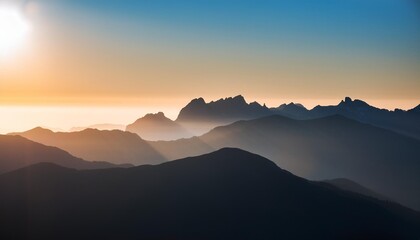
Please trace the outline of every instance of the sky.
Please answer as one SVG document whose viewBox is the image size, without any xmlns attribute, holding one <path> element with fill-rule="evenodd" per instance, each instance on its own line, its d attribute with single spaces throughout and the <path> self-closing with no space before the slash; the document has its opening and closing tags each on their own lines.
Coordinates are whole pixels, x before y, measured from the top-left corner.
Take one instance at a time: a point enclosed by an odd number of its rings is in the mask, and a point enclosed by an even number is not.
<svg viewBox="0 0 420 240">
<path fill-rule="evenodd" d="M 320 104 L 336 104 L 346 96 L 363 99 L 380 107 L 409 109 L 420 103 L 420 4 L 415 0 L 222 0 L 41 0 L 0 0 L 0 10 L 3 3 L 18 8 L 30 26 L 30 31 L 16 49 L 6 55 L 0 56 L 0 109 L 3 114 L 13 114 L 20 109 L 22 115 L 30 107 L 41 109 L 58 109 L 69 114 L 77 107 L 83 109 L 98 107 L 107 108 L 110 113 L 117 108 L 130 110 L 129 118 L 111 117 L 101 122 L 130 122 L 135 115 L 166 110 L 170 117 L 175 118 L 178 110 L 192 98 L 201 97 L 210 100 L 242 94 L 250 101 L 264 102 L 271 106 L 277 106 L 285 102 L 300 102 L 310 107 Z M 37 122 L 26 121 L 22 128 L 43 121 L 64 126 L 82 124 L 86 122 L 65 120 L 63 124 L 54 117 L 48 120 L 37 118 Z M 86 116 L 91 121 L 100 121 L 100 114 L 96 116 L 76 114 L 71 119 Z M 12 123 L 2 120 L 0 125 L 9 130 Z"/>
</svg>

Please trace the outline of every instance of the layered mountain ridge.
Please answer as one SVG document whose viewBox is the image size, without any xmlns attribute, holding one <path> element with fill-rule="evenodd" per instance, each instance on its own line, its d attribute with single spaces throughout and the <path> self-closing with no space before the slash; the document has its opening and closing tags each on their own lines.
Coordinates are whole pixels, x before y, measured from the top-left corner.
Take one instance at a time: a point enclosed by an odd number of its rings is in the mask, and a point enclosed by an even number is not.
<svg viewBox="0 0 420 240">
<path fill-rule="evenodd" d="M 358 122 L 340 115 L 334 115 L 318 119 L 304 120 L 297 120 L 277 115 L 244 121 L 239 121 L 229 125 L 218 127 L 201 136 L 174 141 L 168 141 L 150 142 L 153 147 L 168 159 L 175 159 L 210 152 L 223 147 L 235 147 L 259 154 L 273 160 L 277 165 L 303 177 L 316 180 L 339 178 L 347 178 L 360 183 L 377 192 L 415 209 L 420 209 L 420 174 L 420 163 L 417 158 L 420 154 L 420 140 L 370 125 Z"/>
<path fill-rule="evenodd" d="M 131 164 L 136 165 L 161 163 L 166 160 L 163 156 L 152 147 L 148 142 L 144 140 L 136 134 L 128 132 L 124 132 L 119 130 L 107 130 L 87 129 L 77 132 L 56 132 L 38 127 L 22 133 L 11 133 L 8 135 L 20 135 L 31 140 L 50 146 L 54 146 L 69 152 L 73 155 L 89 161 L 104 161 L 116 164 Z"/>
<path fill-rule="evenodd" d="M 91 162 L 75 157 L 64 151 L 56 147 L 50 147 L 24 138 L 20 136 L 12 136 L 0 135 L 0 174 L 11 171 L 34 164 L 44 162 L 54 163 L 64 167 L 79 169 L 97 169 L 106 168 L 127 167 L 131 166 L 129 164 L 117 165 L 102 161 Z"/>
<path fill-rule="evenodd" d="M 408 111 L 400 110 L 391 111 L 374 107 L 363 101 L 357 99 L 353 100 L 348 96 L 337 105 L 327 106 L 317 106 L 312 109 L 306 109 L 303 105 L 293 103 L 287 104 L 283 104 L 276 108 L 268 108 L 255 102 L 247 104 L 243 96 L 239 95 L 233 98 L 229 98 L 221 99 L 215 102 L 206 103 L 203 98 L 194 99 L 180 111 L 177 121 L 190 123 L 207 122 L 217 122 L 220 126 L 242 120 L 248 120 L 271 115 L 281 115 L 296 119 L 314 119 L 338 114 L 352 119 L 405 134 L 420 139 L 420 115 L 410 113 L 419 113 L 419 106 Z"/>
<path fill-rule="evenodd" d="M 241 121 L 228 125 L 219 127 L 201 136 L 171 141 L 144 141 L 135 134 L 118 131 L 107 131 L 90 130 L 86 132 L 72 133 L 50 133 L 45 136 L 40 136 L 32 131 L 19 134 L 25 137 L 44 144 L 59 147 L 76 156 L 89 160 L 97 160 L 106 161 L 118 164 L 124 161 L 137 165 L 146 164 L 155 164 L 170 160 L 207 153 L 225 147 L 235 147 L 256 153 L 271 159 L 278 165 L 300 176 L 315 180 L 339 178 L 347 178 L 355 181 L 383 195 L 415 209 L 420 209 L 419 175 L 420 169 L 420 163 L 417 158 L 420 154 L 420 141 L 391 131 L 358 122 L 340 115 L 334 115 L 318 119 L 304 120 L 296 120 L 278 115 L 274 115 L 253 120 Z M 86 134 L 91 131 L 96 134 Z"/>
</svg>

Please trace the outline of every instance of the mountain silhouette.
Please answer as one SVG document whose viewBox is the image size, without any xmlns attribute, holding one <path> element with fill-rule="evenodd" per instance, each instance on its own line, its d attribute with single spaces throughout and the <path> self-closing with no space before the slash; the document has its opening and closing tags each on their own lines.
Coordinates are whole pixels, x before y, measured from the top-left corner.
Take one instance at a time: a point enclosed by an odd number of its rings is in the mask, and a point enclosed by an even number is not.
<svg viewBox="0 0 420 240">
<path fill-rule="evenodd" d="M 118 165 L 120 166 L 105 162 L 89 162 L 79 158 L 77 158 L 62 150 L 55 147 L 50 147 L 31 141 L 20 136 L 14 136 L 0 135 L 0 173 L 2 173 L 14 170 L 37 163 L 46 162 L 54 163 L 65 167 L 77 169 L 99 169 L 104 168 L 127 167 L 130 165 Z"/>
<path fill-rule="evenodd" d="M 268 108 L 256 102 L 248 104 L 240 94 L 239 96 L 222 99 L 214 102 L 206 103 L 203 98 L 198 98 L 193 100 L 181 110 L 176 121 L 183 125 L 187 129 L 191 131 L 196 135 L 200 135 L 217 126 L 229 124 L 239 120 L 249 120 L 271 115 L 280 115 L 300 120 L 320 118 L 335 115 L 341 115 L 357 121 L 370 124 L 408 135 L 420 139 L 420 114 L 410 114 L 419 112 L 420 106 L 408 111 L 400 110 L 391 111 L 374 107 L 361 100 L 353 100 L 349 97 L 347 97 L 337 105 L 325 106 L 317 106 L 310 110 L 306 109 L 303 105 L 293 103 L 287 104 L 283 104 L 276 108 Z"/>
<path fill-rule="evenodd" d="M 361 100 L 353 100 L 349 97 L 347 97 L 336 106 L 317 106 L 310 110 L 305 111 L 303 110 L 292 113 L 278 109 L 274 111 L 275 113 L 297 119 L 314 119 L 338 114 L 355 120 L 391 130 L 420 139 L 420 116 L 418 115 L 410 114 L 410 111 L 405 111 L 401 110 L 391 111 L 374 107 Z"/>
<path fill-rule="evenodd" d="M 325 180 L 320 183 L 326 183 L 343 190 L 348 191 L 377 199 L 387 201 L 391 201 L 391 199 L 378 193 L 374 192 L 374 191 L 363 186 L 351 180 L 343 178 L 339 178 L 335 179 Z"/>
<path fill-rule="evenodd" d="M 219 122 L 232 121 L 247 119 L 257 118 L 262 116 L 271 115 L 271 111 L 266 107 L 259 104 L 255 102 L 248 104 L 245 100 L 243 96 L 239 95 L 238 96 L 221 99 L 207 103 L 205 102 L 203 98 L 194 99 L 186 106 L 180 111 L 177 121 L 184 122 L 199 120 Z"/>
<path fill-rule="evenodd" d="M 156 114 L 148 114 L 131 124 L 127 125 L 126 131 L 132 132 L 137 134 L 141 137 L 146 140 L 150 140 L 154 141 L 159 140 L 174 140 L 182 138 L 191 137 L 192 135 L 178 123 L 166 117 L 163 112 L 160 112 Z"/>
<path fill-rule="evenodd" d="M 256 102 L 248 103 L 245 100 L 243 96 L 239 95 L 238 96 L 221 99 L 207 103 L 201 98 L 194 99 L 181 110 L 176 120 L 176 121 L 196 135 L 202 134 L 217 126 L 231 123 L 240 120 L 252 119 L 274 114 L 265 105 L 263 106 Z"/>
<path fill-rule="evenodd" d="M 292 102 L 292 103 L 287 104 L 283 104 L 276 108 L 271 108 L 273 114 L 278 114 L 289 117 L 299 119 L 304 118 L 306 117 L 308 113 L 308 109 L 307 109 L 301 104 Z"/>
<path fill-rule="evenodd" d="M 173 141 L 163 141 L 150 143 L 153 147 L 168 159 L 174 159 L 211 152 L 222 147 L 236 147 L 262 155 L 272 160 L 281 167 L 303 177 L 315 180 L 320 180 L 338 178 L 346 178 L 351 179 L 374 191 L 415 209 L 420 209 L 420 141 L 394 132 L 362 123 L 337 115 L 311 120 L 297 120 L 275 115 L 258 119 L 245 121 L 239 121 L 229 125 L 216 128 L 204 135 L 188 139 Z"/>
<path fill-rule="evenodd" d="M 5 239 L 16 238 L 37 239 L 302 239 L 419 239 L 420 217 L 418 213 L 392 203 L 384 202 L 335 188 L 325 187 L 298 177 L 278 167 L 269 160 L 257 155 L 237 149 L 225 148 L 210 154 L 178 160 L 154 166 L 143 166 L 125 169 L 86 170 L 82 171 L 64 168 L 51 164 L 39 164 L 0 176 L 0 191 L 2 195 L 0 207 L 0 238 Z"/>
<path fill-rule="evenodd" d="M 104 161 L 116 164 L 131 164 L 135 165 L 150 164 L 156 164 L 165 161 L 163 156 L 151 147 L 149 143 L 138 136 L 137 134 L 115 130 L 110 131 L 106 130 L 102 131 L 95 129 L 88 129 L 77 132 L 53 132 L 49 130 L 40 128 L 36 128 L 22 133 L 11 133 L 11 135 L 20 135 L 31 140 L 50 146 L 54 146 L 69 152 L 71 154 L 89 161 Z"/>
</svg>

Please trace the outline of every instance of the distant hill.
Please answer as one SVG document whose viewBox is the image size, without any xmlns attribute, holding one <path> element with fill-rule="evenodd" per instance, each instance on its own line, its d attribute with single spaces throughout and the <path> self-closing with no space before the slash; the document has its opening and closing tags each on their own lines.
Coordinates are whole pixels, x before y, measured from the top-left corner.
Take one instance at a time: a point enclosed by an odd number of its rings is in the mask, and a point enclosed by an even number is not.
<svg viewBox="0 0 420 240">
<path fill-rule="evenodd" d="M 77 132 L 53 132 L 49 130 L 40 128 L 36 128 L 22 133 L 11 133 L 11 135 L 20 135 L 31 140 L 47 145 L 57 147 L 69 152 L 73 155 L 91 161 L 104 161 L 116 164 L 132 164 L 136 165 L 161 163 L 166 160 L 161 154 L 152 148 L 148 142 L 142 139 L 136 134 L 117 130 L 107 131 L 102 131 L 95 129 L 88 129 Z"/>
<path fill-rule="evenodd" d="M 160 112 L 156 114 L 148 114 L 141 118 L 137 119 L 134 123 L 127 125 L 126 131 L 132 132 L 137 134 L 141 137 L 146 140 L 174 140 L 194 136 L 190 133 L 178 123 L 168 118 L 161 112 Z"/>
<path fill-rule="evenodd" d="M 83 130 L 91 128 L 91 129 L 106 130 L 124 130 L 126 126 L 118 124 L 113 124 L 105 123 L 103 124 L 96 124 L 85 127 L 74 127 L 69 130 L 69 132 L 83 131 Z"/>
<path fill-rule="evenodd" d="M 392 203 L 384 202 L 334 188 L 324 187 L 293 175 L 277 167 L 274 163 L 257 155 L 237 149 L 223 149 L 211 154 L 183 159 L 154 166 L 143 166 L 126 169 L 91 170 L 79 171 L 65 168 L 50 164 L 40 164 L 0 176 L 0 191 L 2 195 L 0 207 L 0 235 L 1 239 L 24 238 L 39 239 L 419 239 L 420 217 L 418 213 Z"/>
<path fill-rule="evenodd" d="M 77 158 L 62 150 L 55 147 L 50 147 L 31 141 L 20 136 L 12 136 L 0 135 L 0 173 L 3 173 L 34 164 L 44 162 L 54 163 L 60 166 L 77 169 L 99 169 L 104 168 L 127 167 L 129 165 L 122 165 L 118 166 L 107 162 L 89 162 L 79 158 Z"/>
<path fill-rule="evenodd" d="M 346 178 L 351 179 L 374 191 L 389 197 L 401 203 L 416 209 L 420 209 L 420 141 L 394 132 L 362 123 L 337 115 L 311 120 L 297 120 L 275 115 L 254 120 L 240 121 L 226 126 L 218 127 L 206 134 L 194 138 L 175 141 L 162 141 L 150 143 L 153 147 L 168 159 L 175 159 L 193 155 L 207 153 L 223 147 L 236 147 L 256 153 L 271 159 L 281 167 L 303 177 L 316 180 L 339 178 Z"/>
<path fill-rule="evenodd" d="M 409 112 L 401 110 L 391 111 L 374 107 L 361 100 L 352 100 L 351 98 L 347 97 L 336 106 L 326 106 L 328 107 L 318 106 L 308 112 L 308 114 L 304 119 L 316 118 L 338 114 L 361 122 L 368 123 L 373 125 L 391 130 L 420 139 L 420 115 L 410 114 Z"/>
</svg>

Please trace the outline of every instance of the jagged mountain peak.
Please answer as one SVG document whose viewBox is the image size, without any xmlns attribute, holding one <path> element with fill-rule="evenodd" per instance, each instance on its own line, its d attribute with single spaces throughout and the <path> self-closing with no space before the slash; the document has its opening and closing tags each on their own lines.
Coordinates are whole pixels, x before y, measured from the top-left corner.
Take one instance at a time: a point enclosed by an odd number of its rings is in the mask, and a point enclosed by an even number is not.
<svg viewBox="0 0 420 240">
<path fill-rule="evenodd" d="M 138 121 L 143 119 L 146 120 L 169 120 L 171 119 L 167 118 L 163 112 L 160 112 L 156 113 L 149 113 L 147 114 L 143 117 L 137 120 Z"/>
<path fill-rule="evenodd" d="M 220 98 L 220 99 L 216 101 L 212 101 L 208 104 L 233 104 L 244 105 L 248 105 L 245 99 L 242 95 L 238 95 L 234 97 L 232 97 Z"/>
<path fill-rule="evenodd" d="M 270 115 L 272 114 L 270 110 L 265 106 L 261 106 L 261 104 L 254 102 L 248 104 L 245 99 L 242 95 L 236 95 L 238 96 L 224 98 L 206 103 L 203 99 L 199 100 L 196 99 L 192 101 L 180 111 L 177 121 L 190 122 L 213 122 L 230 123 L 237 120 L 250 119 Z"/>
<path fill-rule="evenodd" d="M 370 107 L 374 108 L 371 106 L 367 103 L 361 100 L 357 99 L 351 100 L 353 99 L 349 97 L 345 97 L 345 99 L 340 102 L 338 106 L 341 107 Z"/>
<path fill-rule="evenodd" d="M 205 100 L 201 97 L 197 98 L 196 98 L 190 101 L 190 103 L 186 106 L 191 105 L 201 105 L 206 104 Z"/>
</svg>

